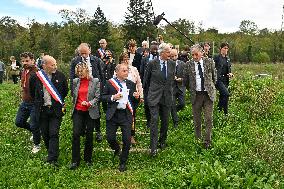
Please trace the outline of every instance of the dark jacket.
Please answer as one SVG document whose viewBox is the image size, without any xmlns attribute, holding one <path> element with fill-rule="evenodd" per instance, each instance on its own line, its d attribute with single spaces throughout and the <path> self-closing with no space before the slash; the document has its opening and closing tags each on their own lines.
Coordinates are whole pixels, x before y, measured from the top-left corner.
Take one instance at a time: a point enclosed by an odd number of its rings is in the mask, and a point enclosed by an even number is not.
<svg viewBox="0 0 284 189">
<path fill-rule="evenodd" d="M 149 105 L 150 106 L 154 106 L 158 104 L 159 103 L 161 103 L 167 106 L 171 106 L 173 101 L 173 85 L 175 74 L 175 64 L 172 60 L 168 60 L 167 63 L 167 78 L 165 79 L 161 71 L 160 60 L 158 59 L 154 59 L 149 62 L 144 76 L 143 84 L 143 88 L 147 95 L 147 101 Z"/>
<path fill-rule="evenodd" d="M 118 92 L 117 91 L 112 85 L 109 80 L 105 83 L 107 84 L 104 86 L 103 92 L 101 96 L 102 101 L 107 102 L 106 120 L 110 120 L 113 116 L 117 108 L 118 102 L 114 101 L 111 100 L 112 95 L 114 95 Z M 136 89 L 136 84 L 129 80 L 126 80 L 126 85 L 129 90 L 130 88 L 129 95 L 129 99 L 133 107 L 134 102 L 137 101 L 138 101 L 133 95 Z M 127 108 L 126 107 L 128 121 L 131 123 L 132 121 L 132 115 L 129 109 Z"/>
<path fill-rule="evenodd" d="M 231 64 L 230 60 L 227 56 L 223 58 L 221 54 L 218 55 L 214 56 L 215 67 L 217 71 L 217 81 L 226 79 L 225 80 L 229 81 L 229 77 L 226 75 L 229 73 L 231 73 Z M 225 61 L 222 61 L 222 59 L 225 59 Z"/>
<path fill-rule="evenodd" d="M 142 55 L 137 52 L 135 52 L 135 54 L 132 64 L 132 66 L 136 67 L 139 72 L 140 70 L 141 63 L 142 57 Z M 128 54 L 128 57 L 130 57 L 130 51 Z"/>
<path fill-rule="evenodd" d="M 43 85 L 39 78 L 38 78 L 36 74 L 32 74 L 29 81 L 30 83 L 30 93 L 34 101 L 35 106 L 36 118 L 39 119 L 40 114 L 42 107 L 44 103 L 44 98 Z M 56 71 L 52 76 L 51 81 L 55 87 L 58 91 L 63 101 L 65 101 L 64 100 L 68 93 L 68 85 L 67 80 L 65 76 L 62 72 Z M 51 97 L 52 104 L 52 108 L 53 108 L 57 117 L 61 117 L 64 115 L 62 111 L 62 105 Z"/>
<path fill-rule="evenodd" d="M 92 74 L 93 78 L 98 78 L 101 83 L 102 83 L 104 79 L 103 76 L 101 66 L 102 62 L 99 58 L 92 55 L 90 55 L 90 61 L 92 69 Z M 78 63 L 83 62 L 82 58 L 81 56 L 77 56 L 71 60 L 70 75 L 70 88 L 72 92 L 73 83 L 73 79 L 78 77 L 75 74 L 75 68 Z"/>
</svg>

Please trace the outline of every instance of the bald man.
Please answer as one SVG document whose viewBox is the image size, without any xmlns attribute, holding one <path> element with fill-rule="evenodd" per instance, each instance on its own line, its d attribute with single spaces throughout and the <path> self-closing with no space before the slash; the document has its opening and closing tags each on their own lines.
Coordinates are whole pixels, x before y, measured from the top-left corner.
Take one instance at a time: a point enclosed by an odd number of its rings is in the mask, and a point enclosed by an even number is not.
<svg viewBox="0 0 284 189">
<path fill-rule="evenodd" d="M 62 119 L 64 113 L 63 109 L 64 105 L 64 100 L 68 93 L 68 87 L 67 80 L 65 76 L 62 72 L 57 71 L 57 64 L 55 59 L 51 56 L 45 55 L 42 60 L 42 65 L 43 69 L 34 74 L 30 78 L 30 93 L 34 101 L 35 105 L 36 119 L 39 120 L 39 125 L 41 132 L 46 148 L 48 151 L 48 155 L 46 159 L 46 162 L 52 165 L 57 166 L 57 162 L 59 154 L 59 132 Z M 53 90 L 50 90 L 49 84 L 51 84 Z"/>
</svg>

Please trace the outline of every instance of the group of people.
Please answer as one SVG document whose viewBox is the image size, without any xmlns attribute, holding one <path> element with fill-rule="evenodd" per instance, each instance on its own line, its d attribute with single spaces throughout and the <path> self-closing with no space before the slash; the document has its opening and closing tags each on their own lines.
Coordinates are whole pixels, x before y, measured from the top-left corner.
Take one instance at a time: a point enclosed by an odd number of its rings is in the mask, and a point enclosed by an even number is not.
<svg viewBox="0 0 284 189">
<path fill-rule="evenodd" d="M 70 166 L 72 170 L 78 168 L 81 160 L 80 149 L 80 137 L 85 135 L 84 160 L 87 165 L 92 165 L 93 139 L 93 132 L 96 131 L 96 137 L 97 142 L 102 142 L 101 125 L 101 105 L 106 117 L 106 138 L 111 148 L 114 152 L 114 157 L 119 157 L 119 171 L 125 171 L 131 144 L 136 144 L 135 136 L 136 112 L 140 103 L 144 103 L 145 114 L 147 121 L 147 126 L 150 130 L 150 145 L 149 154 L 153 157 L 158 156 L 158 148 L 163 149 L 167 147 L 167 137 L 170 113 L 172 116 L 174 128 L 178 127 L 178 112 L 185 107 L 185 99 L 186 87 L 190 92 L 196 139 L 202 140 L 201 127 L 201 112 L 204 112 L 206 132 L 203 146 L 210 149 L 211 143 L 213 104 L 215 100 L 215 85 L 220 92 L 218 108 L 226 114 L 228 113 L 228 100 L 229 94 L 228 89 L 229 79 L 232 75 L 229 60 L 227 56 L 229 45 L 223 42 L 220 47 L 220 54 L 212 59 L 205 52 L 204 48 L 198 44 L 192 46 L 190 50 L 191 59 L 187 62 L 180 61 L 177 49 L 173 49 L 171 44 L 164 43 L 158 44 L 154 43 L 148 48 L 146 44 L 138 52 L 135 40 L 130 40 L 128 44 L 128 50 L 120 54 L 118 65 L 114 61 L 111 50 L 107 49 L 107 43 L 104 38 L 99 41 L 100 47 L 93 56 L 88 43 L 81 43 L 76 50 L 76 55 L 70 62 L 70 88 L 72 99 L 71 117 L 73 122 L 72 147 L 72 161 Z M 24 128 L 32 132 L 34 145 L 31 153 L 37 153 L 40 149 L 40 141 L 42 136 L 48 155 L 45 161 L 56 166 L 59 154 L 59 132 L 62 118 L 66 110 L 64 100 L 68 93 L 69 89 L 66 77 L 62 72 L 58 71 L 56 61 L 52 56 L 44 55 L 41 60 L 41 68 L 36 65 L 33 53 L 25 52 L 20 55 L 23 68 L 21 75 L 22 97 L 22 102 L 18 110 L 16 118 L 16 126 Z M 122 137 L 122 148 L 116 137 L 118 128 L 121 127 Z M 159 118 L 161 125 L 159 131 Z"/>
</svg>

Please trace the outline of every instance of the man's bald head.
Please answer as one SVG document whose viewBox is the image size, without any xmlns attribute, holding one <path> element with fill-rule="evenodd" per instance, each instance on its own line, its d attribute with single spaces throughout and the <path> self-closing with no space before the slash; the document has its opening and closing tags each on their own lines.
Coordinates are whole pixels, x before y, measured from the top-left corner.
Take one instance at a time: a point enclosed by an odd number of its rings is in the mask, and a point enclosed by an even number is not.
<svg viewBox="0 0 284 189">
<path fill-rule="evenodd" d="M 47 74 L 51 75 L 51 74 L 56 72 L 57 68 L 57 64 L 55 59 L 53 59 L 55 58 L 49 55 L 44 55 L 46 56 L 43 56 L 42 60 L 43 62 L 42 67 L 43 65 L 43 69 Z"/>
</svg>

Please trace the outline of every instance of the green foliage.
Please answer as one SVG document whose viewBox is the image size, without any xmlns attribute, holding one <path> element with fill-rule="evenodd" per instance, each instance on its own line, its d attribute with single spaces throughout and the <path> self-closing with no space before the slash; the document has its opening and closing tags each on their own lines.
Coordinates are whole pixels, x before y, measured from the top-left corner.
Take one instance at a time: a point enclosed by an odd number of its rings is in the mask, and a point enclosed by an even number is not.
<svg viewBox="0 0 284 189">
<path fill-rule="evenodd" d="M 266 63 L 270 62 L 270 56 L 265 52 L 260 52 L 258 53 L 253 56 L 253 61 L 259 63 Z"/>
<path fill-rule="evenodd" d="M 94 141 L 93 166 L 89 168 L 83 161 L 78 169 L 72 172 L 68 168 L 71 158 L 72 122 L 68 113 L 64 117 L 60 130 L 60 145 L 59 168 L 55 169 L 42 162 L 47 153 L 44 147 L 38 154 L 32 155 L 30 152 L 32 143 L 29 139 L 31 134 L 15 126 L 14 121 L 20 99 L 20 86 L 7 82 L 0 86 L 0 152 L 1 171 L 0 182 L 1 188 L 132 188 L 261 188 L 268 188 L 279 189 L 284 187 L 283 139 L 284 111 L 284 86 L 283 81 L 284 67 L 280 64 L 263 64 L 247 65 L 239 64 L 233 66 L 234 77 L 231 82 L 230 87 L 231 94 L 230 98 L 229 115 L 225 116 L 214 108 L 213 147 L 208 150 L 203 149 L 203 144 L 195 139 L 191 108 L 188 96 L 186 96 L 187 105 L 183 111 L 179 112 L 180 123 L 178 129 L 173 129 L 170 123 L 168 134 L 168 147 L 159 153 L 157 158 L 150 158 L 148 154 L 149 142 L 149 132 L 146 128 L 143 116 L 143 104 L 139 107 L 138 111 L 136 140 L 140 143 L 132 147 L 128 162 L 128 170 L 124 173 L 117 172 L 118 160 L 112 158 L 112 152 L 109 148 L 105 138 L 101 144 Z M 267 78 L 255 78 L 255 74 L 266 73 L 272 76 Z M 70 112 L 71 97 L 67 96 L 67 111 Z M 105 132 L 105 120 L 102 119 L 102 128 Z M 121 134 L 117 137 L 121 141 Z"/>
</svg>

